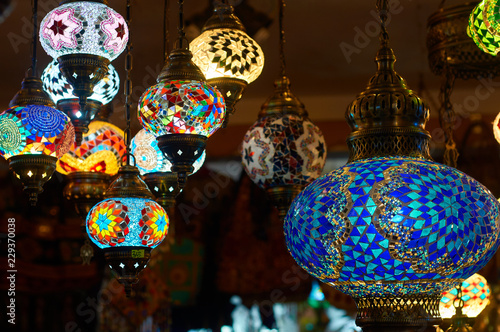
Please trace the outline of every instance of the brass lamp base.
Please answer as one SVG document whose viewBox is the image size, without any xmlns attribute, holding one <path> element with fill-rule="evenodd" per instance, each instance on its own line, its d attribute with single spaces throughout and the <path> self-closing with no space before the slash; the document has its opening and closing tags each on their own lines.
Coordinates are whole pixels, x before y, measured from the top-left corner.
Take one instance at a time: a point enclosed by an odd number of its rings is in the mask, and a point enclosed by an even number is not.
<svg viewBox="0 0 500 332">
<path fill-rule="evenodd" d="M 248 85 L 246 81 L 239 79 L 227 77 L 222 77 L 220 78 L 214 78 L 207 80 L 207 83 L 216 88 L 220 91 L 224 98 L 225 103 L 226 107 L 226 113 L 224 121 L 222 127 L 226 128 L 230 116 L 234 114 L 235 108 L 236 103 L 240 100 L 247 85 Z"/>
<path fill-rule="evenodd" d="M 59 68 L 73 88 L 73 94 L 79 98 L 80 109 L 84 110 L 87 102 L 87 98 L 93 94 L 93 90 L 95 85 L 104 78 L 108 71 L 109 60 L 100 56 L 88 54 L 69 54 L 61 56 L 57 59 L 59 63 Z"/>
<path fill-rule="evenodd" d="M 440 317 L 439 307 L 440 295 L 433 296 L 410 296 L 403 298 L 399 297 L 369 298 L 355 298 L 357 310 L 356 324 L 362 328 L 363 332 L 436 332 L 435 325 L 439 325 L 442 321 Z"/>
<path fill-rule="evenodd" d="M 127 298 L 131 296 L 132 284 L 136 284 L 139 280 L 139 273 L 146 267 L 151 255 L 151 248 L 123 247 L 118 247 L 116 248 L 108 248 L 104 249 L 104 256 L 106 261 L 120 283 L 124 286 Z"/>
<path fill-rule="evenodd" d="M 179 188 L 183 189 L 186 183 L 188 175 L 193 173 L 194 169 L 193 164 L 202 154 L 206 146 L 207 137 L 202 135 L 186 134 L 168 134 L 157 137 L 158 146 L 165 156 L 172 164 L 171 171 L 177 173 Z"/>
<path fill-rule="evenodd" d="M 78 99 L 65 99 L 58 101 L 57 108 L 64 113 L 69 116 L 73 125 L 75 129 L 75 141 L 78 146 L 82 143 L 83 134 L 88 132 L 88 126 L 90 122 L 94 119 L 102 108 L 102 104 L 96 100 L 88 99 L 86 103 L 85 108 L 81 109 Z"/>
<path fill-rule="evenodd" d="M 299 185 L 285 185 L 283 186 L 279 186 L 271 187 L 266 190 L 268 196 L 271 200 L 273 204 L 278 210 L 280 219 L 284 220 L 291 204 L 295 197 L 303 190 L 303 186 Z"/>
<path fill-rule="evenodd" d="M 71 173 L 68 176 L 68 183 L 63 190 L 63 196 L 74 203 L 76 211 L 82 220 L 85 221 L 90 210 L 96 204 L 104 199 L 104 193 L 108 187 L 110 182 L 111 176 L 105 173 L 93 172 L 84 172 L 80 171 Z"/>
<path fill-rule="evenodd" d="M 56 168 L 57 158 L 45 155 L 33 155 L 23 155 L 13 156 L 9 158 L 9 166 L 18 179 L 19 178 L 24 186 L 23 190 L 28 194 L 30 203 L 33 207 L 37 204 L 38 194 L 43 193 L 43 186 L 51 177 Z"/>
<path fill-rule="evenodd" d="M 167 209 L 175 205 L 175 200 L 176 196 L 180 193 L 180 189 L 178 185 L 177 174 L 170 172 L 155 172 L 144 175 L 143 178 L 150 190 L 156 197 L 156 202 L 160 204 L 163 208 Z"/>
</svg>

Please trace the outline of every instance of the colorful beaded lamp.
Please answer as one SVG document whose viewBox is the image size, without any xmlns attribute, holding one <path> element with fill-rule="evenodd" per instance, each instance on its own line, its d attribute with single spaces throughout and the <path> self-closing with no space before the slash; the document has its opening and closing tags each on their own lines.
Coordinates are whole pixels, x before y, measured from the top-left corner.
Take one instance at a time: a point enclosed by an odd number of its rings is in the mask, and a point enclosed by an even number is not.
<svg viewBox="0 0 500 332">
<path fill-rule="evenodd" d="M 281 1 L 279 25 L 280 33 L 281 77 L 276 80 L 274 93 L 262 106 L 258 119 L 246 133 L 243 142 L 241 152 L 242 162 L 245 170 L 254 183 L 265 190 L 273 203 L 278 209 L 280 218 L 284 218 L 294 197 L 307 185 L 320 176 L 326 161 L 326 144 L 321 130 L 308 119 L 308 114 L 303 104 L 290 92 L 290 82 L 285 73 L 283 15 L 285 3 Z"/>
<path fill-rule="evenodd" d="M 222 126 L 225 115 L 225 106 L 224 99 L 219 91 L 206 83 L 204 75 L 192 60 L 192 53 L 182 45 L 185 39 L 183 24 L 183 0 L 179 0 L 179 6 L 180 18 L 178 48 L 173 50 L 169 55 L 165 65 L 157 79 L 159 83 L 146 90 L 140 99 L 138 110 L 138 119 L 145 130 L 157 137 L 158 145 L 160 149 L 172 164 L 172 171 L 178 174 L 178 182 L 181 189 L 185 186 L 187 176 L 194 171 L 193 164 L 201 155 L 205 149 L 207 139 Z"/>
<path fill-rule="evenodd" d="M 309 185 L 294 200 L 287 215 L 284 226 L 286 242 L 290 252 L 299 265 L 312 275 L 354 298 L 358 308 L 357 323 L 365 331 L 436 331 L 432 325 L 440 323 L 439 302 L 442 292 L 452 288 L 482 268 L 494 254 L 499 245 L 500 205 L 487 188 L 458 170 L 434 162 L 430 159 L 428 147 L 430 136 L 424 128 L 429 116 L 429 110 L 424 102 L 407 87 L 405 80 L 394 71 L 395 55 L 388 45 L 388 36 L 385 28 L 387 5 L 385 1 L 381 13 L 381 47 L 376 57 L 378 69 L 367 87 L 347 109 L 346 118 L 353 131 L 347 139 L 350 155 L 349 162 L 343 167 L 323 176 Z"/>
<path fill-rule="evenodd" d="M 97 116 L 103 105 L 109 104 L 118 92 L 120 82 L 118 74 L 113 66 L 109 64 L 109 70 L 105 77 L 95 85 L 92 95 L 88 97 L 86 107 L 81 111 L 77 98 L 73 94 L 73 87 L 68 82 L 59 68 L 58 62 L 54 59 L 45 69 L 41 77 L 45 89 L 56 104 L 58 108 L 69 116 L 75 128 L 76 140 L 77 145 L 81 144 L 83 133 L 87 133 L 89 123 Z"/>
<path fill-rule="evenodd" d="M 149 133 L 145 129 L 141 129 L 132 140 L 131 147 L 131 153 L 134 155 L 139 171 L 150 190 L 156 197 L 156 201 L 165 208 L 172 207 L 175 203 L 175 197 L 180 193 L 180 189 L 177 183 L 177 175 L 171 171 L 171 163 L 164 156 L 158 146 L 155 136 Z M 194 169 L 193 174 L 197 172 L 202 167 L 206 157 L 205 150 L 193 165 Z"/>
<path fill-rule="evenodd" d="M 464 303 L 462 309 L 463 314 L 470 318 L 475 318 L 486 308 L 490 301 L 491 292 L 488 283 L 484 277 L 477 273 L 462 282 L 461 287 L 462 296 L 461 298 Z M 455 314 L 454 302 L 456 301 L 458 292 L 456 288 L 452 288 L 444 293 L 440 301 L 440 306 L 439 308 L 442 319 L 451 319 Z"/>
<path fill-rule="evenodd" d="M 11 101 L 9 109 L 0 114 L 0 155 L 9 161 L 10 167 L 16 177 L 20 179 L 24 186 L 24 191 L 28 193 L 31 205 L 36 205 L 38 194 L 43 191 L 43 186 L 51 177 L 56 167 L 56 163 L 70 148 L 74 141 L 74 129 L 68 116 L 53 107 L 54 105 L 50 98 L 43 90 L 41 80 L 32 76 L 23 80 L 21 89 Z"/>
<path fill-rule="evenodd" d="M 40 42 L 47 53 L 59 62 L 60 69 L 68 81 L 73 87 L 73 94 L 78 97 L 81 109 L 85 109 L 86 99 L 92 95 L 94 86 L 106 76 L 109 63 L 121 54 L 125 48 L 128 40 L 128 27 L 122 16 L 106 5 L 104 0 L 83 1 L 66 0 L 58 7 L 49 12 L 41 22 L 40 35 Z"/>
<path fill-rule="evenodd" d="M 500 1 L 496 0 L 483 0 L 476 6 L 470 15 L 469 23 L 467 31 L 468 35 L 472 38 L 478 47 L 485 52 L 496 56 L 500 50 L 500 15 L 499 11 L 500 7 Z"/>
<path fill-rule="evenodd" d="M 259 45 L 250 37 L 246 33 L 242 22 L 235 16 L 233 7 L 227 3 L 216 2 L 213 16 L 208 20 L 203 28 L 201 35 L 194 39 L 190 44 L 193 55 L 193 61 L 203 72 L 209 84 L 217 88 L 224 97 L 227 112 L 223 127 L 227 125 L 229 118 L 234 112 L 235 105 L 242 96 L 243 92 L 247 85 L 259 77 L 263 69 L 264 63 L 264 55 Z"/>
<path fill-rule="evenodd" d="M 68 182 L 63 191 L 63 195 L 69 200 L 75 203 L 76 211 L 84 220 L 92 207 L 98 202 L 103 199 L 104 192 L 109 185 L 111 177 L 117 174 L 123 158 L 126 152 L 123 130 L 115 126 L 108 122 L 100 121 L 92 121 L 89 126 L 89 131 L 83 135 L 83 142 L 78 146 L 74 143 L 69 152 L 64 155 L 57 163 L 57 171 L 68 176 Z"/>
</svg>

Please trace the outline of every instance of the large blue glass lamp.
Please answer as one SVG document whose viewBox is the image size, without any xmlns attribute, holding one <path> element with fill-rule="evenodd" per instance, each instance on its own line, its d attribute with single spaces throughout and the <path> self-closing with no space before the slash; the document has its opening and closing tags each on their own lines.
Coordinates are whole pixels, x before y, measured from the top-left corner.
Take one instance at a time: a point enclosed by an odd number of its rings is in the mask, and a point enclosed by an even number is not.
<svg viewBox="0 0 500 332">
<path fill-rule="evenodd" d="M 358 307 L 357 323 L 365 331 L 434 331 L 433 325 L 440 323 L 439 302 L 442 292 L 454 287 L 479 270 L 489 261 L 499 246 L 499 203 L 483 185 L 458 170 L 432 161 L 429 155 L 429 134 L 424 128 L 429 116 L 429 108 L 413 91 L 407 88 L 406 81 L 394 71 L 395 56 L 388 44 L 388 37 L 383 23 L 381 47 L 376 57 L 378 69 L 366 88 L 347 109 L 346 116 L 352 131 L 347 140 L 351 158 L 345 166 L 321 177 L 304 189 L 293 202 L 285 220 L 284 228 L 287 245 L 291 254 L 300 266 L 315 277 L 354 298 Z"/>
</svg>

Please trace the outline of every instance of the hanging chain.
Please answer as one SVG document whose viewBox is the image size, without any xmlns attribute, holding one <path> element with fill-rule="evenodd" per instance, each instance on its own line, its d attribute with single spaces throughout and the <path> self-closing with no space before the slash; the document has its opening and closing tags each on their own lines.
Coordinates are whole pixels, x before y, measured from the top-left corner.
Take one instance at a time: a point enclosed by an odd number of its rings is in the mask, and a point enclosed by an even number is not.
<svg viewBox="0 0 500 332">
<path fill-rule="evenodd" d="M 130 15 L 131 0 L 127 0 L 126 7 L 126 22 L 129 29 L 129 39 L 127 43 L 126 52 L 125 68 L 126 72 L 126 79 L 124 85 L 125 102 L 126 124 L 125 137 L 127 153 L 127 165 L 130 165 L 130 158 L 131 154 L 130 150 L 131 140 L 131 123 L 130 110 L 132 101 L 131 100 L 131 94 L 132 86 L 131 75 L 133 58 L 131 53 L 133 48 L 131 40 L 131 13 Z"/>
<path fill-rule="evenodd" d="M 389 5 L 387 0 L 377 0 L 376 6 L 379 12 L 380 22 L 381 25 L 380 40 L 383 45 L 387 45 L 389 40 L 389 36 L 387 30 L 387 24 Z"/>
<path fill-rule="evenodd" d="M 450 98 L 454 85 L 455 77 L 449 70 L 445 70 L 445 80 L 441 88 L 440 94 L 441 104 L 439 112 L 439 118 L 441 127 L 444 131 L 445 139 L 445 150 L 443 160 L 444 164 L 456 168 L 459 154 L 453 137 L 453 126 L 456 120 L 456 116 Z"/>
<path fill-rule="evenodd" d="M 279 4 L 279 24 L 280 54 L 281 70 L 281 74 L 283 77 L 286 76 L 286 71 L 285 73 L 286 68 L 285 55 L 284 49 L 285 43 L 285 33 L 283 24 L 285 4 L 285 0 L 278 0 Z"/>
<path fill-rule="evenodd" d="M 170 40 L 169 31 L 169 21 L 168 17 L 169 9 L 169 2 L 168 0 L 164 0 L 164 18 L 163 23 L 164 43 L 163 48 L 164 58 L 164 62 L 165 64 L 168 58 L 168 54 L 170 53 L 169 44 L 169 38 Z"/>
<path fill-rule="evenodd" d="M 31 68 L 32 72 L 32 76 L 37 76 L 36 72 L 37 68 L 37 49 L 38 21 L 38 14 L 37 16 L 38 8 L 38 0 L 33 0 L 32 3 L 32 15 L 33 25 L 32 46 L 31 44 L 32 52 L 32 63 Z"/>
<path fill-rule="evenodd" d="M 179 6 L 179 24 L 178 28 L 179 40 L 179 48 L 183 49 L 183 42 L 186 37 L 185 36 L 184 26 L 183 9 L 184 2 L 183 0 L 179 0 L 178 2 Z"/>
</svg>

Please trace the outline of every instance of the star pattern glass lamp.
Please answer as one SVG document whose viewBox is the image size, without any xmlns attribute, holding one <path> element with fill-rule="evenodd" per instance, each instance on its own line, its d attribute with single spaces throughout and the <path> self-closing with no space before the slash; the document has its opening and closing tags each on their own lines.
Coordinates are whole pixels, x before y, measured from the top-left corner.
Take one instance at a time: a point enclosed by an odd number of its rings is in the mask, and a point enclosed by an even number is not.
<svg viewBox="0 0 500 332">
<path fill-rule="evenodd" d="M 235 109 L 235 105 L 241 97 L 247 85 L 259 77 L 263 69 L 264 63 L 264 55 L 259 45 L 247 34 L 241 21 L 235 16 L 233 7 L 225 2 L 215 2 L 215 8 L 212 16 L 203 27 L 201 35 L 194 39 L 190 44 L 193 55 L 193 61 L 203 72 L 209 84 L 217 88 L 223 94 L 226 105 L 226 117 L 224 121 L 224 128 Z"/>
<path fill-rule="evenodd" d="M 428 146 L 430 137 L 424 126 L 429 116 L 429 110 L 423 100 L 407 87 L 406 81 L 394 71 L 395 56 L 388 44 L 388 37 L 385 25 L 388 6 L 386 1 L 379 3 L 382 24 L 381 45 L 376 57 L 377 71 L 370 80 L 367 88 L 347 107 L 346 118 L 353 131 L 347 139 L 350 155 L 349 162 L 344 166 L 316 180 L 303 190 L 292 203 L 284 224 L 285 238 L 290 252 L 299 265 L 312 275 L 354 298 L 357 304 L 357 323 L 365 331 L 436 331 L 432 325 L 440 324 L 439 302 L 443 292 L 454 287 L 483 267 L 495 253 L 499 244 L 499 204 L 487 188 L 465 174 L 453 168 L 433 162 L 430 158 Z"/>
<path fill-rule="evenodd" d="M 57 162 L 57 171 L 68 176 L 68 182 L 63 191 L 63 195 L 69 200 L 74 202 L 77 213 L 85 220 L 90 210 L 95 204 L 103 199 L 104 192 L 108 186 L 112 176 L 117 174 L 123 158 L 126 152 L 123 130 L 108 122 L 102 121 L 92 121 L 89 126 L 89 131 L 83 135 L 83 142 L 78 146 L 74 143 L 70 150 Z"/>
<path fill-rule="evenodd" d="M 258 119 L 246 133 L 243 142 L 241 152 L 244 169 L 253 182 L 266 191 L 273 203 L 279 209 L 280 219 L 284 218 L 293 199 L 303 188 L 321 175 L 326 159 L 326 144 L 321 130 L 310 121 L 304 106 L 290 91 L 290 82 L 285 73 L 284 52 L 283 54 L 284 35 L 282 25 L 283 10 L 280 10 L 280 21 L 281 77 L 275 81 L 275 90 L 273 94 L 263 105 Z M 285 6 L 283 1 L 281 9 Z"/>
<path fill-rule="evenodd" d="M 120 82 L 118 74 L 113 66 L 109 64 L 109 70 L 105 77 L 95 85 L 92 95 L 88 97 L 85 108 L 81 110 L 78 100 L 73 94 L 73 88 L 66 79 L 63 74 L 59 69 L 59 63 L 54 59 L 45 69 L 41 77 L 45 89 L 56 104 L 59 109 L 69 116 L 75 128 L 76 140 L 77 145 L 81 144 L 82 140 L 83 134 L 88 132 L 89 123 L 95 118 L 103 106 L 109 103 L 115 97 L 118 92 Z"/>
<path fill-rule="evenodd" d="M 470 15 L 469 23 L 467 31 L 468 35 L 472 38 L 478 47 L 485 52 L 496 56 L 500 50 L 500 16 L 499 12 L 500 6 L 500 1 L 496 0 L 483 0 L 476 6 Z"/>
<path fill-rule="evenodd" d="M 172 164 L 171 171 L 177 173 L 180 189 L 184 187 L 189 174 L 193 173 L 195 161 L 199 159 L 205 148 L 207 139 L 222 126 L 225 114 L 225 106 L 224 99 L 219 91 L 206 83 L 204 75 L 192 60 L 192 53 L 182 46 L 185 38 L 182 19 L 183 1 L 180 0 L 180 25 L 179 48 L 173 50 L 169 55 L 165 65 L 157 79 L 158 83 L 146 90 L 140 99 L 138 111 L 138 119 L 145 130 L 157 137 L 158 145 L 160 149 Z"/>
<path fill-rule="evenodd" d="M 462 314 L 470 318 L 470 326 L 474 325 L 473 321 L 487 306 L 489 304 L 490 294 L 490 288 L 485 278 L 477 273 L 462 282 L 460 286 L 461 295 L 461 300 L 463 301 Z M 444 293 L 440 301 L 440 306 L 439 308 L 441 316 L 444 320 L 450 319 L 454 316 L 456 312 L 454 304 L 458 299 L 458 288 L 452 288 Z"/>
<path fill-rule="evenodd" d="M 58 7 L 49 12 L 41 22 L 40 35 L 40 42 L 47 53 L 59 62 L 59 68 L 73 88 L 73 94 L 79 98 L 80 107 L 84 111 L 87 100 L 93 93 L 94 86 L 103 79 L 108 71 L 109 63 L 121 54 L 125 48 L 128 40 L 128 27 L 122 16 L 106 5 L 106 0 L 84 0 L 80 1 L 66 0 Z"/>
<path fill-rule="evenodd" d="M 142 129 L 141 129 L 132 140 L 131 147 L 131 153 L 134 155 L 139 171 L 150 190 L 156 197 L 156 201 L 166 209 L 175 205 L 175 197 L 181 192 L 177 182 L 177 175 L 171 171 L 171 163 L 163 154 L 159 148 L 155 136 Z M 193 174 L 197 172 L 203 165 L 206 155 L 204 150 L 202 154 L 193 165 L 194 169 Z"/>
</svg>

